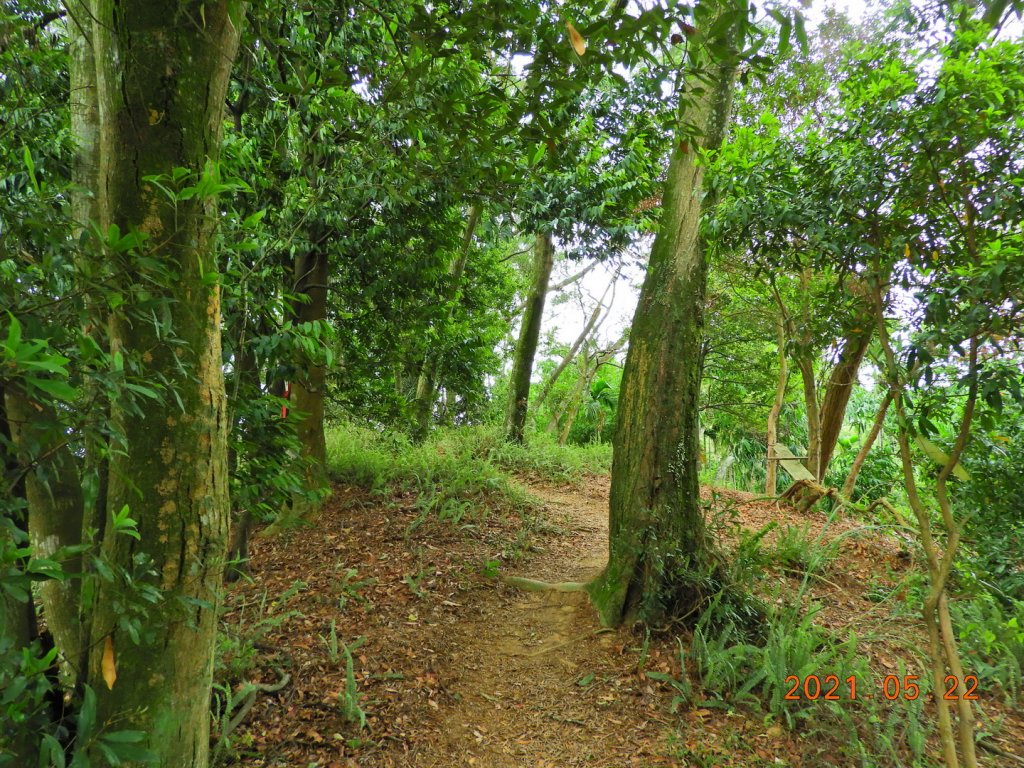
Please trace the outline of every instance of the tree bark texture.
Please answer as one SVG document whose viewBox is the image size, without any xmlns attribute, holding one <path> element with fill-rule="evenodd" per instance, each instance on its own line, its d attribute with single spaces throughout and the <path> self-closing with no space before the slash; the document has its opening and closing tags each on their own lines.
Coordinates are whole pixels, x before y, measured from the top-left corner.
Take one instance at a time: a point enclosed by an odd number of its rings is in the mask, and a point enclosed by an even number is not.
<svg viewBox="0 0 1024 768">
<path fill-rule="evenodd" d="M 523 443 L 525 429 L 533 364 L 539 340 L 546 295 L 554 260 L 554 249 L 551 233 L 545 232 L 536 234 L 531 290 L 526 303 L 509 383 L 509 397 L 505 422 L 506 439 L 510 442 Z"/>
<path fill-rule="evenodd" d="M 609 562 L 602 573 L 587 588 L 605 626 L 636 620 L 657 624 L 691 612 L 709 596 L 700 594 L 700 574 L 707 571 L 712 552 L 700 503 L 698 477 L 700 368 L 703 338 L 703 312 L 707 265 L 699 234 L 704 171 L 688 141 L 681 136 L 672 153 L 665 187 L 662 216 L 633 323 L 620 393 L 612 466 Z M 719 63 L 710 66 L 701 90 L 680 107 L 680 120 L 694 127 L 704 150 L 720 146 L 730 116 L 735 65 Z M 735 37 L 735 26 L 725 33 Z"/>
<path fill-rule="evenodd" d="M 861 320 L 862 325 L 849 331 L 843 342 L 840 359 L 832 369 L 830 373 L 821 407 L 819 419 L 819 444 L 818 461 L 816 477 L 819 482 L 823 480 L 832 457 L 842 428 L 848 403 L 854 387 L 857 383 L 859 369 L 872 338 L 871 325 L 871 317 Z"/>
<path fill-rule="evenodd" d="M 220 342 L 220 295 L 213 244 L 218 208 L 212 193 L 172 200 L 146 176 L 160 176 L 166 185 L 175 169 L 184 169 L 194 186 L 219 158 L 227 85 L 244 12 L 243 3 L 218 0 L 84 0 L 92 34 L 98 111 L 98 181 L 95 192 L 101 232 L 137 233 L 142 239 L 129 249 L 109 244 L 104 258 L 112 264 L 124 302 L 109 316 L 110 351 L 138 361 L 165 382 L 161 399 L 136 401 L 134 411 L 123 402 L 113 403 L 111 419 L 126 448 L 110 456 L 107 520 L 102 553 L 113 565 L 132 571 L 139 556 L 150 563 L 162 600 L 148 605 L 138 643 L 122 628 L 120 603 L 141 604 L 120 580 L 99 580 L 91 610 L 87 682 L 97 694 L 97 727 L 142 730 L 160 768 L 204 768 L 208 764 L 210 700 L 218 595 L 224 563 L 228 518 L 225 399 Z M 113 532 L 109 517 L 126 506 L 137 523 L 140 540 Z M 110 688 L 101 670 L 112 649 L 118 677 Z M 162 327 L 142 319 L 154 313 Z"/>
</svg>

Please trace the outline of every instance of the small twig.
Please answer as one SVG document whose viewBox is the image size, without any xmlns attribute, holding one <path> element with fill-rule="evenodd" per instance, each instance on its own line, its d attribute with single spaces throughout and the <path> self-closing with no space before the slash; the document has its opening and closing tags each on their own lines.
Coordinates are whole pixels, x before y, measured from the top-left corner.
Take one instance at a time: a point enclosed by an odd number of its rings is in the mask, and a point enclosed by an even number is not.
<svg viewBox="0 0 1024 768">
<path fill-rule="evenodd" d="M 615 632 L 616 630 L 612 628 L 604 627 L 591 631 L 556 644 L 529 653 L 517 654 L 522 657 L 531 658 L 539 656 L 552 651 L 557 650 L 576 643 L 583 639 L 601 634 Z"/>
<path fill-rule="evenodd" d="M 274 693 L 283 689 L 290 681 L 290 674 L 283 673 L 281 678 L 276 684 L 252 684 L 252 688 L 240 708 L 221 733 L 219 741 L 223 743 L 230 733 L 234 731 L 245 719 L 254 705 L 259 693 Z"/>
<path fill-rule="evenodd" d="M 834 588 L 840 591 L 846 591 L 845 588 L 815 573 L 792 568 L 783 567 L 779 569 L 785 573 L 803 576 L 811 578 L 833 587 Z"/>
<path fill-rule="evenodd" d="M 997 745 L 991 742 L 987 739 L 981 739 L 976 743 L 983 749 L 997 755 L 1014 760 L 1021 764 L 1024 764 L 1024 758 L 1008 752 Z"/>
</svg>

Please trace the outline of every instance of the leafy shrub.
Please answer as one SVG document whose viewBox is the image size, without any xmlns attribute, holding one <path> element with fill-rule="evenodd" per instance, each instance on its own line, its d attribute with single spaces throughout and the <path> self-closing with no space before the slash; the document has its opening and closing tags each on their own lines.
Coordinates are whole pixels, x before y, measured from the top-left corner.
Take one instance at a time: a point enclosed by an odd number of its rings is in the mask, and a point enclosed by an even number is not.
<svg viewBox="0 0 1024 768">
<path fill-rule="evenodd" d="M 990 432 L 977 431 L 975 443 L 964 460 L 972 478 L 956 491 L 959 503 L 966 512 L 962 559 L 973 578 L 995 593 L 1007 606 L 1010 599 L 1024 601 L 1024 567 L 1020 555 L 1024 534 L 1024 505 L 1020 493 L 1024 476 L 1024 416 L 1019 409 L 1008 409 Z"/>
<path fill-rule="evenodd" d="M 986 689 L 997 686 L 1003 691 L 1007 704 L 1019 701 L 1024 684 L 1024 601 L 1012 601 L 1008 608 L 990 594 L 983 594 L 973 599 L 953 601 L 950 606 L 951 615 L 959 635 L 959 646 L 964 659 L 965 674 L 975 674 Z"/>
</svg>

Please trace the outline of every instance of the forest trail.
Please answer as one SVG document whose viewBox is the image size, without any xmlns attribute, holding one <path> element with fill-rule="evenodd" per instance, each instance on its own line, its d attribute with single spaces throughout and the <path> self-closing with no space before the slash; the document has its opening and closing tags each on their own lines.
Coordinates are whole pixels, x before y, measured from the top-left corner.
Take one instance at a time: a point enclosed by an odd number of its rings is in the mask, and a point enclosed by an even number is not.
<svg viewBox="0 0 1024 768">
<path fill-rule="evenodd" d="M 646 677 L 646 670 L 678 675 L 678 655 L 674 644 L 644 643 L 644 637 L 628 630 L 602 630 L 585 592 L 524 591 L 504 584 L 481 566 L 501 560 L 500 573 L 550 581 L 586 581 L 606 562 L 608 477 L 590 477 L 575 487 L 525 482 L 526 490 L 545 506 L 536 521 L 540 528 L 507 548 L 525 522 L 492 513 L 470 538 L 448 523 L 425 523 L 412 534 L 407 526 L 416 516 L 411 495 L 386 505 L 357 491 L 339 488 L 316 524 L 318 536 L 303 537 L 300 549 L 289 536 L 255 539 L 253 580 L 234 594 L 231 622 L 253 626 L 245 606 L 268 606 L 260 647 L 278 649 L 260 660 L 262 682 L 270 683 L 288 668 L 293 683 L 279 695 L 260 698 L 247 722 L 233 737 L 242 766 L 319 766 L 323 768 L 552 768 L 686 765 L 669 756 L 676 749 L 668 742 L 681 723 L 670 713 L 671 689 Z M 336 626 L 338 642 L 352 649 L 355 682 L 368 727 L 355 731 L 338 706 L 347 687 L 344 658 L 331 648 L 330 635 Z"/>
<path fill-rule="evenodd" d="M 523 591 L 499 586 L 503 599 L 482 603 L 478 614 L 459 625 L 454 641 L 453 668 L 458 676 L 450 690 L 458 704 L 447 713 L 437 755 L 420 754 L 419 766 L 465 765 L 494 767 L 623 765 L 638 754 L 636 737 L 609 717 L 609 707 L 615 700 L 614 687 L 603 684 L 594 669 L 594 658 L 615 650 L 617 634 L 602 630 L 585 592 Z M 545 550 L 514 574 L 550 581 L 588 581 L 605 565 L 607 549 L 607 478 L 594 478 L 586 489 L 576 490 L 533 484 L 528 489 L 543 501 L 565 533 L 547 540 Z"/>
</svg>

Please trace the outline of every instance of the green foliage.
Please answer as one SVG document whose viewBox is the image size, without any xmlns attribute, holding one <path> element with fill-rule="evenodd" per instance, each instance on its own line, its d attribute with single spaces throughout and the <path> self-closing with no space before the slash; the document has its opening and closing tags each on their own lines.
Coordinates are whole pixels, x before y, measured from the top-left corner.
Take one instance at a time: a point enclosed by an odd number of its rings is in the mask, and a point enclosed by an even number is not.
<svg viewBox="0 0 1024 768">
<path fill-rule="evenodd" d="M 837 557 L 839 541 L 837 539 L 825 540 L 824 533 L 812 537 L 810 533 L 810 524 L 806 523 L 800 526 L 788 525 L 781 528 L 770 555 L 771 559 L 787 570 L 810 575 L 822 574 Z"/>
<path fill-rule="evenodd" d="M 680 642 L 681 678 L 671 679 L 657 673 L 647 673 L 652 679 L 667 679 L 677 693 L 673 704 L 727 709 L 744 708 L 763 713 L 765 718 L 778 721 L 810 738 L 825 732 L 845 743 L 844 758 L 866 767 L 882 764 L 923 766 L 926 742 L 923 703 L 929 686 L 926 680 L 919 681 L 924 694 L 917 701 L 901 701 L 888 709 L 874 700 L 873 689 L 879 684 L 855 634 L 841 640 L 813 622 L 819 606 L 805 611 L 787 599 L 767 615 L 763 643 L 751 643 L 745 630 L 715 614 L 720 606 L 714 604 L 696 626 L 688 646 Z M 787 700 L 795 678 L 802 682 L 810 676 L 824 677 L 834 672 L 846 688 L 841 700 L 809 699 Z M 850 700 L 848 677 L 856 677 L 857 700 Z"/>
<path fill-rule="evenodd" d="M 433 517 L 457 525 L 476 519 L 490 508 L 523 509 L 531 506 L 527 496 L 507 479 L 505 475 L 475 451 L 474 441 L 462 430 L 442 431 L 429 442 L 415 444 L 400 433 L 382 433 L 349 423 L 334 425 L 327 433 L 328 467 L 333 477 L 340 481 L 359 485 L 373 491 L 410 495 L 419 514 L 414 527 Z"/>
<path fill-rule="evenodd" d="M 235 400 L 233 428 L 229 436 L 229 446 L 235 458 L 235 464 L 229 478 L 232 506 L 234 510 L 248 512 L 258 520 L 272 521 L 297 498 L 315 501 L 323 496 L 323 491 L 307 488 L 302 475 L 308 463 L 301 458 L 299 441 L 295 429 L 296 410 L 289 409 L 287 418 L 281 418 L 281 409 L 288 406 L 288 401 L 267 393 L 252 392 Z"/>
<path fill-rule="evenodd" d="M 998 685 L 1007 704 L 1011 705 L 1020 700 L 1024 683 L 1024 601 L 1012 600 L 1005 604 L 988 594 L 952 601 L 950 612 L 957 630 L 960 650 L 965 654 L 965 673 L 976 675 L 984 689 L 991 690 Z"/>
<path fill-rule="evenodd" d="M 366 728 L 366 714 L 360 705 L 358 691 L 354 671 L 354 663 L 351 650 L 358 647 L 365 638 L 358 638 L 352 645 L 342 643 L 342 650 L 345 661 L 346 686 L 338 695 L 343 718 L 349 723 L 358 726 L 360 730 Z"/>
<path fill-rule="evenodd" d="M 583 482 L 588 475 L 607 475 L 611 470 L 611 448 L 609 444 L 590 442 L 560 446 L 555 437 L 545 432 L 530 433 L 525 445 L 512 444 L 503 440 L 499 431 L 488 427 L 480 427 L 465 431 L 465 439 L 471 444 L 473 454 L 506 471 L 552 482 L 577 484 Z"/>
<path fill-rule="evenodd" d="M 964 578 L 971 582 L 979 582 L 1003 599 L 1024 600 L 1024 571 L 1020 556 L 1021 543 L 1024 539 L 1024 503 L 1020 496 L 1024 455 L 1024 420 L 1020 407 L 1008 407 L 989 429 L 976 431 L 976 442 L 969 448 L 965 460 L 971 479 L 956 490 L 958 505 L 965 513 Z"/>
<path fill-rule="evenodd" d="M 505 473 L 520 474 L 553 482 L 581 483 L 586 476 L 606 474 L 610 467 L 610 445 L 560 446 L 552 437 L 539 433 L 531 437 L 528 447 L 508 444 L 496 427 L 466 427 L 439 431 L 426 443 L 417 445 L 399 432 L 381 432 L 343 421 L 328 430 L 328 464 L 335 479 L 376 491 L 415 491 L 418 505 L 425 514 L 460 519 L 468 513 L 464 503 L 485 499 L 505 507 L 528 507 L 530 502 Z"/>
<path fill-rule="evenodd" d="M 269 647 L 269 636 L 291 620 L 304 616 L 298 610 L 287 608 L 292 599 L 308 586 L 305 582 L 295 581 L 280 595 L 272 600 L 265 590 L 256 601 L 250 602 L 243 599 L 239 604 L 232 604 L 230 598 L 222 603 L 220 622 L 214 658 L 214 679 L 211 704 L 211 713 L 216 740 L 212 748 L 212 760 L 216 765 L 226 762 L 237 750 L 231 731 L 231 723 L 248 698 L 256 693 L 257 687 L 252 681 L 258 668 L 262 651 Z M 224 618 L 227 613 L 234 614 L 229 621 Z"/>
</svg>

